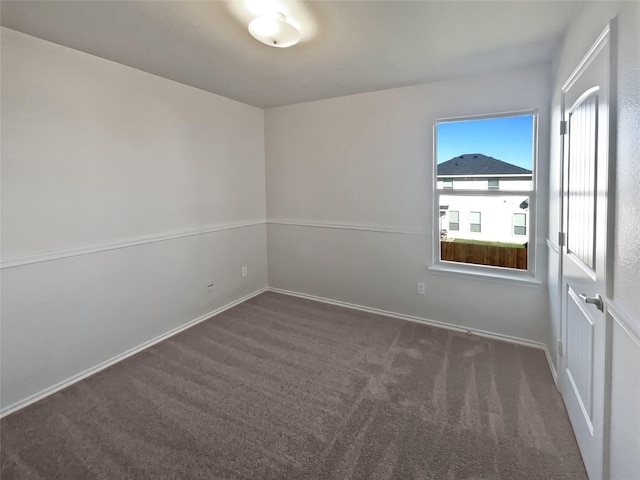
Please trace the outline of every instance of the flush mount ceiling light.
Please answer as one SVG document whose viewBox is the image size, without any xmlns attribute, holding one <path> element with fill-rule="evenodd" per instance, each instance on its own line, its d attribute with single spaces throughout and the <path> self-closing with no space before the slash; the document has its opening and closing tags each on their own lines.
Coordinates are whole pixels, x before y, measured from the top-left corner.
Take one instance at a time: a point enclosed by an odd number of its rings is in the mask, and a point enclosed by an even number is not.
<svg viewBox="0 0 640 480">
<path fill-rule="evenodd" d="M 318 31 L 318 24 L 306 0 L 225 0 L 224 4 L 232 16 L 246 29 L 247 27 L 251 35 L 260 42 L 273 47 L 284 48 L 299 44 L 306 43 L 314 39 Z"/>
<path fill-rule="evenodd" d="M 259 41 L 267 45 L 280 48 L 284 48 L 292 46 L 296 44 L 300 41 L 301 35 L 298 29 L 286 21 L 285 15 L 279 12 L 274 12 L 262 15 L 252 20 L 249 24 L 248 29 L 251 35 Z"/>
</svg>

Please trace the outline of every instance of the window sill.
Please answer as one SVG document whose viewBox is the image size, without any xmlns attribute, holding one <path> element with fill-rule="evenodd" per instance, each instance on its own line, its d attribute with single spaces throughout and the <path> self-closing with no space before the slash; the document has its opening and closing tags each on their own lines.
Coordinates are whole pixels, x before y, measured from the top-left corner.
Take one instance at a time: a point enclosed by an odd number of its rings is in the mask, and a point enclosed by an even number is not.
<svg viewBox="0 0 640 480">
<path fill-rule="evenodd" d="M 544 283 L 527 273 L 521 274 L 500 271 L 495 271 L 491 268 L 487 269 L 480 267 L 477 269 L 471 266 L 452 266 L 438 264 L 426 268 L 436 275 L 452 276 L 457 277 L 464 277 L 468 279 L 475 279 L 503 284 L 516 285 L 532 288 L 540 288 Z"/>
</svg>

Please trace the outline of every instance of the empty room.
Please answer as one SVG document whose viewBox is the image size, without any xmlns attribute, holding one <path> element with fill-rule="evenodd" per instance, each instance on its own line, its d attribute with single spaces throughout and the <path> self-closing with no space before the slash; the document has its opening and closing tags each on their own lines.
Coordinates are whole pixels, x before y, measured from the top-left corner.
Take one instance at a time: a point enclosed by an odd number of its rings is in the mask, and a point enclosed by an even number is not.
<svg viewBox="0 0 640 480">
<path fill-rule="evenodd" d="M 331 1 L 269 0 L 59 1 L 1 0 L 0 103 L 1 176 L 0 473 L 1 479 L 544 479 L 639 480 L 640 464 L 640 1 Z"/>
</svg>

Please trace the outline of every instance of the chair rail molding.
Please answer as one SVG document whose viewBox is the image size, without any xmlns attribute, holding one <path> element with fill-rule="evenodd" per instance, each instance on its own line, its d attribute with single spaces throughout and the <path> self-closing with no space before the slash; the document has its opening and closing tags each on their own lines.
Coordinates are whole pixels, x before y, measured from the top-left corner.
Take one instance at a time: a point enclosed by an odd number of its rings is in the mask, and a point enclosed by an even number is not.
<svg viewBox="0 0 640 480">
<path fill-rule="evenodd" d="M 57 260 L 72 257 L 143 245 L 153 243 L 229 230 L 261 225 L 266 223 L 264 219 L 258 220 L 250 220 L 242 222 L 210 225 L 200 228 L 133 237 L 114 241 L 66 249 L 38 252 L 22 255 L 9 256 L 0 263 L 0 269 L 7 269 L 37 263 Z"/>
<path fill-rule="evenodd" d="M 427 237 L 432 235 L 431 230 L 422 230 L 396 227 L 361 224 L 343 224 L 323 222 L 313 221 L 285 219 L 268 218 L 266 224 L 281 225 L 315 228 L 364 231 L 369 232 L 423 236 Z"/>
</svg>

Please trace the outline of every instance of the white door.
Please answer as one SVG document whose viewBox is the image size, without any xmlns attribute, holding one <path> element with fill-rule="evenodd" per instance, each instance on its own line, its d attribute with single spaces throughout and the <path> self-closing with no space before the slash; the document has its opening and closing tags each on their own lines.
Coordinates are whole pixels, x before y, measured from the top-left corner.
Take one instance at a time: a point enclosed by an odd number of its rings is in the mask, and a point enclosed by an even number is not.
<svg viewBox="0 0 640 480">
<path fill-rule="evenodd" d="M 606 324 L 607 267 L 609 166 L 610 156 L 609 144 L 610 124 L 609 118 L 610 36 L 607 28 L 563 87 L 564 152 L 563 219 L 565 237 L 562 258 L 562 345 L 560 387 L 576 436 L 590 480 L 606 478 L 606 463 L 604 452 L 608 328 Z"/>
</svg>

